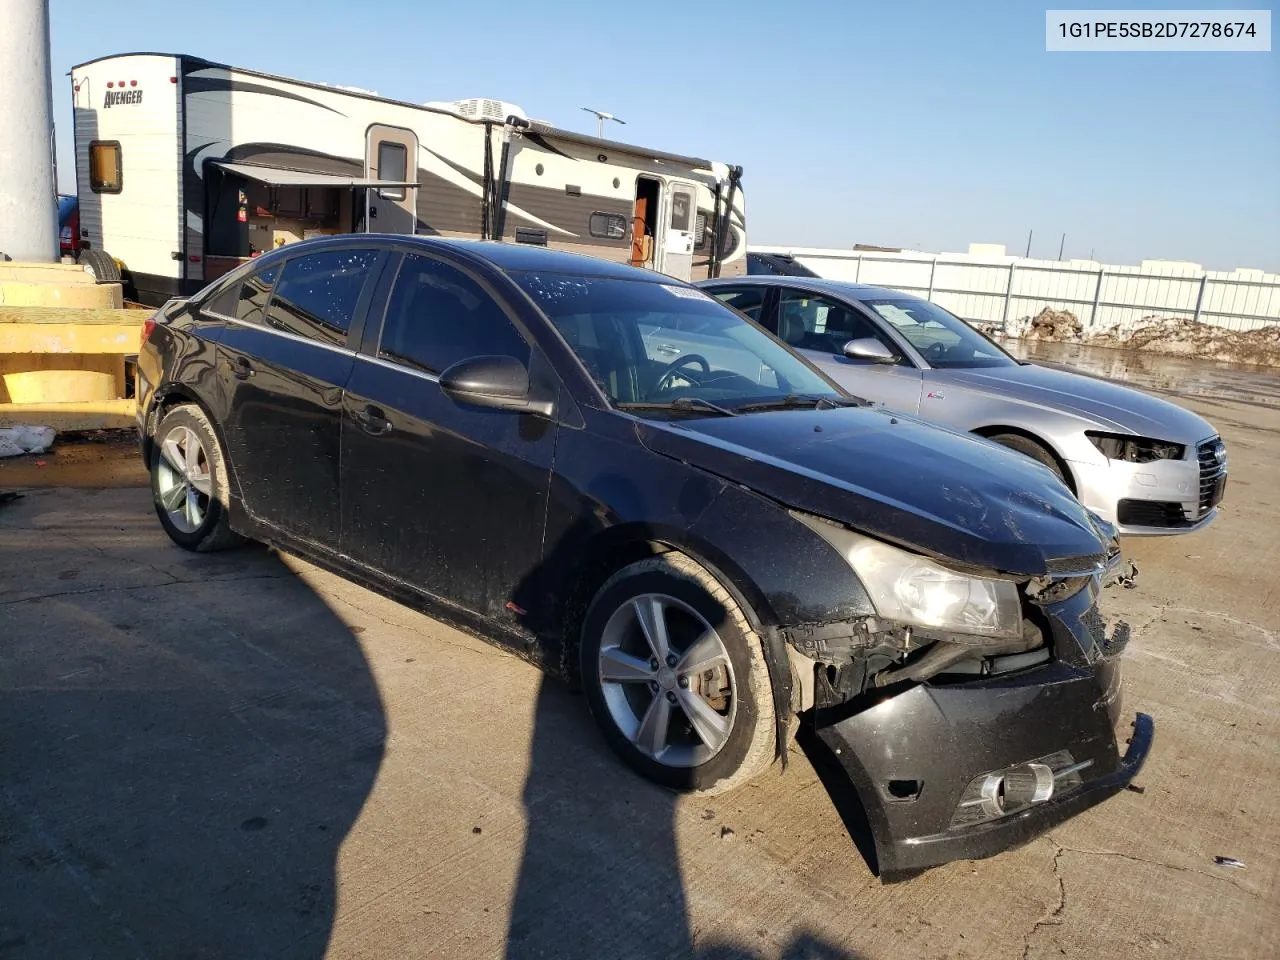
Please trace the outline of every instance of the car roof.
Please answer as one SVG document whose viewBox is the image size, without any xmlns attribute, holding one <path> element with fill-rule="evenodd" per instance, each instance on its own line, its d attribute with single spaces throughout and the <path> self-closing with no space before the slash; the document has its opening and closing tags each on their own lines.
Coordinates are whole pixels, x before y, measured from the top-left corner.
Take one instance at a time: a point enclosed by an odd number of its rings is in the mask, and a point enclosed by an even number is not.
<svg viewBox="0 0 1280 960">
<path fill-rule="evenodd" d="M 403 248 L 419 247 L 425 250 L 448 251 L 469 259 L 483 261 L 505 272 L 532 272 L 570 274 L 581 277 L 611 278 L 670 284 L 681 282 L 662 274 L 588 256 L 527 244 L 434 237 L 370 233 L 366 234 L 342 234 L 285 245 L 271 253 L 272 260 L 295 256 L 312 249 L 321 249 L 328 246 L 347 246 L 365 240 L 383 243 L 390 241 Z"/>
<path fill-rule="evenodd" d="M 855 300 L 874 299 L 922 299 L 911 294 L 888 288 L 845 281 L 795 276 L 753 275 L 702 281 L 694 285 L 710 287 L 733 285 L 781 285 L 817 293 L 823 293 Z"/>
</svg>

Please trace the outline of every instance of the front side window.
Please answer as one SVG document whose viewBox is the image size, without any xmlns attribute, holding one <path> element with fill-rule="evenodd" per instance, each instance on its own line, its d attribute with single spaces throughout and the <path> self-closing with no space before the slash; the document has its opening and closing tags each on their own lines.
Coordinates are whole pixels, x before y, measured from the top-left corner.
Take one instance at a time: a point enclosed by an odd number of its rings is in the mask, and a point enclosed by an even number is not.
<svg viewBox="0 0 1280 960">
<path fill-rule="evenodd" d="M 962 320 L 933 303 L 917 299 L 884 298 L 863 300 L 863 304 L 893 326 L 934 368 L 977 368 L 1017 365 L 1014 359 Z"/>
<path fill-rule="evenodd" d="M 122 155 L 121 146 L 118 141 L 104 141 L 94 140 L 89 143 L 89 162 L 90 184 L 92 192 L 117 194 L 122 191 Z"/>
<path fill-rule="evenodd" d="M 402 183 L 407 181 L 407 148 L 402 144 L 393 142 L 383 141 L 378 144 L 377 159 L 377 179 Z M 405 198 L 405 189 L 401 187 L 380 189 L 380 196 L 386 199 L 401 200 Z"/>
<path fill-rule="evenodd" d="M 837 355 L 841 354 L 845 343 L 855 339 L 872 338 L 882 341 L 872 323 L 849 306 L 805 291 L 783 290 L 779 298 L 778 315 L 778 336 L 785 342 L 797 348 L 814 350 Z"/>
<path fill-rule="evenodd" d="M 700 290 L 681 285 L 598 277 L 575 277 L 556 274 L 516 273 L 511 275 L 548 317 L 598 385 L 614 404 L 667 404 L 687 398 L 731 406 L 776 400 L 792 394 L 836 399 L 842 394 L 828 381 L 766 333 Z"/>
<path fill-rule="evenodd" d="M 767 289 L 761 285 L 743 288 L 717 288 L 711 291 L 715 298 L 749 317 L 756 322 L 760 322 Z"/>
<path fill-rule="evenodd" d="M 421 255 L 405 255 L 387 309 L 379 350 L 379 356 L 432 373 L 438 373 L 461 360 L 487 355 L 511 356 L 528 365 L 531 350 L 497 302 L 474 280 L 456 267 Z"/>
<path fill-rule="evenodd" d="M 347 334 L 365 284 L 378 254 L 371 250 L 337 249 L 308 254 L 291 259 L 285 263 L 266 312 L 266 323 L 271 326 L 306 337 L 337 345 L 345 345 Z"/>
</svg>

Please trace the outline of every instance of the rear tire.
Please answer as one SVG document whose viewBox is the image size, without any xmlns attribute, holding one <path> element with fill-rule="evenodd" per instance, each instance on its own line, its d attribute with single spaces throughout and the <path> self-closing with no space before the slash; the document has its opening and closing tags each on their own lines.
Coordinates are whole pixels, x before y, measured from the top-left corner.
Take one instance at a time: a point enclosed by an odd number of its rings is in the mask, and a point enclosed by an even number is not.
<svg viewBox="0 0 1280 960">
<path fill-rule="evenodd" d="M 225 460 L 211 423 L 201 408 L 194 404 L 183 404 L 172 409 L 163 416 L 156 430 L 151 450 L 151 487 L 155 508 L 162 527 L 176 545 L 195 552 L 210 552 L 237 546 L 245 541 L 230 528 Z"/>
<path fill-rule="evenodd" d="M 669 789 L 714 794 L 733 788 L 764 772 L 775 759 L 777 749 L 774 703 L 761 640 L 734 599 L 712 575 L 685 555 L 669 553 L 631 564 L 616 573 L 602 586 L 586 612 L 580 646 L 581 678 L 590 709 L 607 742 L 623 761 L 645 777 Z"/>
<path fill-rule="evenodd" d="M 992 435 L 986 439 L 1022 454 L 1042 464 L 1051 470 L 1059 479 L 1069 486 L 1071 486 L 1054 454 L 1041 444 L 1022 435 L 1005 433 Z"/>
<path fill-rule="evenodd" d="M 118 265 L 114 259 L 103 250 L 95 249 L 89 249 L 80 251 L 78 262 L 87 268 L 98 284 L 122 282 L 122 276 Z"/>
</svg>

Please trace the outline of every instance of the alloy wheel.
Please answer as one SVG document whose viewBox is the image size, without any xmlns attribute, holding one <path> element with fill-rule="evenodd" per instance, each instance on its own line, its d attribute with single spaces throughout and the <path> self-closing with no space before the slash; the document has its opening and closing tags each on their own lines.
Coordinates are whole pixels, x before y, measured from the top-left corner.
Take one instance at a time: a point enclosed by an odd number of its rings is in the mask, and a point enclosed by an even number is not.
<svg viewBox="0 0 1280 960">
<path fill-rule="evenodd" d="M 644 594 L 629 599 L 614 612 L 604 627 L 598 662 L 598 676 L 605 703 L 617 728 L 647 757 L 670 767 L 696 767 L 708 761 L 725 746 L 733 729 L 738 701 L 734 672 L 724 641 L 703 616 L 683 601 L 664 594 Z"/>
<path fill-rule="evenodd" d="M 159 459 L 157 467 L 157 492 L 160 503 L 174 527 L 184 533 L 193 533 L 200 528 L 207 514 L 212 493 L 209 459 L 197 433 L 185 425 L 176 425 L 164 435 L 159 444 Z"/>
</svg>

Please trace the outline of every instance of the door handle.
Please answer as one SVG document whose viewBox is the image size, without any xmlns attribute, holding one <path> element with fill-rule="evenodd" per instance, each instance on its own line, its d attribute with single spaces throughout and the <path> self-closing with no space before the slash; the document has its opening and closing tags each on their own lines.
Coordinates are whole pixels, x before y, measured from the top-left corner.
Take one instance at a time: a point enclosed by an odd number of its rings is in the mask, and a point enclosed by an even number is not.
<svg viewBox="0 0 1280 960">
<path fill-rule="evenodd" d="M 231 362 L 232 372 L 236 379 L 241 380 L 246 380 L 253 376 L 255 371 L 252 365 L 246 358 L 241 356 L 234 358 Z"/>
<path fill-rule="evenodd" d="M 352 417 L 360 426 L 363 431 L 373 436 L 379 436 L 389 433 L 392 429 L 392 424 L 381 409 L 372 405 L 368 405 L 362 409 L 353 412 Z"/>
</svg>

